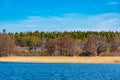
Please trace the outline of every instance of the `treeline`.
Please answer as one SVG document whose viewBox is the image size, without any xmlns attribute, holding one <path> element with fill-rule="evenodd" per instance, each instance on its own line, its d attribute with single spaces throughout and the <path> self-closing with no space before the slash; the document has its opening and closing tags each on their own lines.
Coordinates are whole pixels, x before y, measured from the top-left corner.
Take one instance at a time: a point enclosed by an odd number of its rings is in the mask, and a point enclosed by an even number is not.
<svg viewBox="0 0 120 80">
<path fill-rule="evenodd" d="M 7 44 L 9 43 L 14 45 L 14 47 L 9 48 L 9 49 L 17 52 L 15 52 L 10 53 L 12 51 L 9 51 L 9 55 L 10 54 L 14 53 L 14 55 L 16 55 L 18 54 L 17 50 L 15 48 L 15 46 L 19 47 L 29 50 L 25 53 L 22 52 L 18 55 L 22 54 L 20 55 L 24 54 L 23 55 L 27 54 L 27 55 L 31 54 L 45 56 L 99 56 L 97 55 L 106 56 L 119 55 L 120 53 L 120 32 L 110 32 L 112 31 L 107 32 L 101 31 L 103 32 L 96 32 L 90 31 L 84 32 L 80 31 L 66 32 L 68 31 L 62 32 L 56 32 L 58 31 L 52 32 L 38 32 L 40 31 L 30 32 L 10 33 L 6 33 L 4 29 L 3 31 L 4 32 L 0 34 L 0 48 L 1 55 L 6 53 L 8 56 L 8 52 L 3 52 L 7 50 L 7 48 L 3 49 L 5 50 L 2 49 L 3 45 L 2 46 L 3 42 Z M 10 40 L 7 41 L 7 40 L 5 42 L 4 38 L 6 39 L 8 38 L 2 37 L 5 36 L 10 37 Z M 39 48 L 40 50 L 37 51 L 35 48 Z M 8 45 L 5 46 L 8 47 Z M 33 49 L 34 46 L 34 51 Z"/>
</svg>

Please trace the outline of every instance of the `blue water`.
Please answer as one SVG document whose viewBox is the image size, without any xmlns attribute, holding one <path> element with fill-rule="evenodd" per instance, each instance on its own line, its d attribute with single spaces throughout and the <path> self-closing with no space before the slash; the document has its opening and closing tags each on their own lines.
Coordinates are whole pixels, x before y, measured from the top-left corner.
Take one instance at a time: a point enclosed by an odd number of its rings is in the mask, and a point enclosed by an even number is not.
<svg viewBox="0 0 120 80">
<path fill-rule="evenodd" d="M 53 63 L 20 63 L 4 62 L 0 62 L 0 80 L 120 80 L 120 64 L 75 64 L 55 63 L 57 64 Z"/>
</svg>

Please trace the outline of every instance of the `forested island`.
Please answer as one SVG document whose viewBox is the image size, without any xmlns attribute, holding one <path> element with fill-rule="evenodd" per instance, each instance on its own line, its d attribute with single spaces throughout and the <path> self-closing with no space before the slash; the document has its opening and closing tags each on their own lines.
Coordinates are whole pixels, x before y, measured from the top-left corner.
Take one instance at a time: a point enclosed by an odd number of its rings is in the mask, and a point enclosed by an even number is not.
<svg viewBox="0 0 120 80">
<path fill-rule="evenodd" d="M 56 31 L 52 32 L 43 32 L 37 31 L 33 32 L 27 31 L 29 32 L 21 32 L 11 33 L 10 31 L 8 34 L 4 28 L 3 32 L 0 33 L 0 56 L 120 56 L 120 32 L 115 31 L 117 32 L 107 31 L 109 32 L 101 31 L 102 32 L 88 31 L 84 32 L 80 31 L 76 31 L 66 32 L 68 31 L 60 32 Z"/>
</svg>

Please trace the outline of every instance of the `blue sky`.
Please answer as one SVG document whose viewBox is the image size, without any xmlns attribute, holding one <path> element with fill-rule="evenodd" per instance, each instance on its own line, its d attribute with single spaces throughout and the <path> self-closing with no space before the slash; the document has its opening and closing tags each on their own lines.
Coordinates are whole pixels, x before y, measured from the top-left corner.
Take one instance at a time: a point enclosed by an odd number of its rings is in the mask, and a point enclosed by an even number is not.
<svg viewBox="0 0 120 80">
<path fill-rule="evenodd" d="M 86 31 L 120 31 L 120 0 L 0 0 L 0 30 L 1 32 L 4 28 L 5 29 L 9 32 L 16 32 L 37 31 L 35 30 L 44 31 Z"/>
</svg>

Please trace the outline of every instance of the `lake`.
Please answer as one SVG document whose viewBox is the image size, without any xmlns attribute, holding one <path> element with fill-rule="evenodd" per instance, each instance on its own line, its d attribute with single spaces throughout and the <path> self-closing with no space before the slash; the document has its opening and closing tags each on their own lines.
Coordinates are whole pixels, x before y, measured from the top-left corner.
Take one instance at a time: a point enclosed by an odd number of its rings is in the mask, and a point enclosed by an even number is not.
<svg viewBox="0 0 120 80">
<path fill-rule="evenodd" d="M 14 62 L 0 62 L 0 80 L 120 80 L 120 64 L 88 64 L 72 63 L 22 63 L 18 62 L 20 63 Z"/>
</svg>

